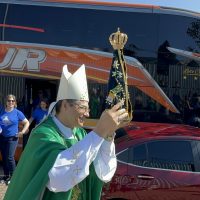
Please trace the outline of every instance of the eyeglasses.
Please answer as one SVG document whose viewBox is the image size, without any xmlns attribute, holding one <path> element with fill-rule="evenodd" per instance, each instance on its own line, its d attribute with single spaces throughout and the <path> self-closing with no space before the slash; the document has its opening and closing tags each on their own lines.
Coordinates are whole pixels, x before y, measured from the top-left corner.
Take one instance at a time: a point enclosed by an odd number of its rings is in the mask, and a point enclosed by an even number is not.
<svg viewBox="0 0 200 200">
<path fill-rule="evenodd" d="M 15 100 L 7 100 L 7 102 L 15 102 Z"/>
<path fill-rule="evenodd" d="M 80 112 L 87 113 L 85 112 L 89 113 L 90 111 L 89 107 L 82 105 L 76 104 L 72 104 L 76 106 L 77 106 Z"/>
</svg>

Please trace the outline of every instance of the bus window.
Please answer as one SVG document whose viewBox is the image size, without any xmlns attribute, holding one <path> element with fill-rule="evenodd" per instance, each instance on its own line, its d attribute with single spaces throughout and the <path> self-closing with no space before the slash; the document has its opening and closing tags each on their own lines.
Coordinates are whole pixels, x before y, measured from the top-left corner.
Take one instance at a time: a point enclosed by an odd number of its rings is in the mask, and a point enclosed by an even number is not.
<svg viewBox="0 0 200 200">
<path fill-rule="evenodd" d="M 6 23 L 18 26 L 18 28 L 6 28 L 5 35 L 5 40 L 10 41 L 35 43 L 79 47 L 89 49 L 98 49 L 104 51 L 112 51 L 112 48 L 108 42 L 108 36 L 119 27 L 128 34 L 129 38 L 125 51 L 125 54 L 133 57 L 156 57 L 154 49 L 157 48 L 159 16 L 148 13 L 136 12 L 131 12 L 108 10 L 100 10 L 81 8 L 75 8 L 28 5 L 9 5 L 9 8 L 7 16 Z"/>
<path fill-rule="evenodd" d="M 4 26 L 5 13 L 6 9 L 6 5 L 4 4 L 0 4 L 0 25 L 1 23 L 0 28 L 0 37 L 2 40 L 2 33 L 5 27 Z"/>
</svg>

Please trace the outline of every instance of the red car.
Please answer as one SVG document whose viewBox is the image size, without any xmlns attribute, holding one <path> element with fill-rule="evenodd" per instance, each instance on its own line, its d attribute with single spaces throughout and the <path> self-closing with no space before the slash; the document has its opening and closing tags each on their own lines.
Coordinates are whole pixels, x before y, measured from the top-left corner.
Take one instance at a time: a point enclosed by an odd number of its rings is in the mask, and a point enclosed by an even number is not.
<svg viewBox="0 0 200 200">
<path fill-rule="evenodd" d="M 123 200 L 200 200 L 200 129 L 193 127 L 184 125 L 137 122 L 133 122 L 132 124 L 124 129 L 120 129 L 117 134 L 121 136 L 116 139 L 116 148 L 118 163 L 117 171 L 111 182 L 105 185 L 102 194 L 102 199 Z"/>
</svg>

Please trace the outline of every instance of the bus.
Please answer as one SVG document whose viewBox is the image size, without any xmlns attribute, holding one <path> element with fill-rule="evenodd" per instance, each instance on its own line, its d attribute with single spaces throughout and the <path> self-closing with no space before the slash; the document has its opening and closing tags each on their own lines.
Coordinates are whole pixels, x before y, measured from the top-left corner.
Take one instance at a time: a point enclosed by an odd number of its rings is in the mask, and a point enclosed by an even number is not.
<svg viewBox="0 0 200 200">
<path fill-rule="evenodd" d="M 168 47 L 199 53 L 200 49 L 200 39 L 198 31 L 200 27 L 200 17 L 199 13 L 180 9 L 151 5 L 81 0 L 1 0 L 0 5 L 0 94 L 0 101 L 3 102 L 3 94 L 14 93 L 25 108 L 27 115 L 30 115 L 28 107 L 37 94 L 37 91 L 42 89 L 46 94 L 50 94 L 50 99 L 55 99 L 59 79 L 63 65 L 67 64 L 70 71 L 74 72 L 83 62 L 86 66 L 86 70 L 89 81 L 89 90 L 91 91 L 95 87 L 105 95 L 106 91 L 106 84 L 111 64 L 113 50 L 108 39 L 110 34 L 115 32 L 119 26 L 120 30 L 128 35 L 128 40 L 124 50 L 124 55 L 127 56 L 128 74 L 128 79 L 130 94 L 134 107 L 136 120 L 160 120 L 160 117 L 151 116 L 146 113 L 150 112 L 161 112 L 170 116 L 170 108 L 173 112 L 173 103 L 180 112 L 182 117 L 186 122 L 185 106 L 185 99 L 199 96 L 200 92 L 200 85 L 199 62 L 176 54 L 170 51 Z M 175 117 L 169 122 L 173 122 L 177 118 Z M 158 105 L 152 98 L 160 103 Z M 165 121 L 165 117 L 161 120 Z"/>
</svg>

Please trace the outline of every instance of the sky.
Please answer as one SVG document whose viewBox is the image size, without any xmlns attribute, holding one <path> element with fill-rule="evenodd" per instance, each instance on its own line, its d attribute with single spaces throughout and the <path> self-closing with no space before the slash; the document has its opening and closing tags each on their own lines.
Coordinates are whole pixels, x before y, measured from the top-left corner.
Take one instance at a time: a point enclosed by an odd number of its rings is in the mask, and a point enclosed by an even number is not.
<svg viewBox="0 0 200 200">
<path fill-rule="evenodd" d="M 147 4 L 163 6 L 179 8 L 189 10 L 200 13 L 200 0 L 101 0 L 103 1 L 118 2 L 122 2 L 138 4 Z"/>
</svg>

